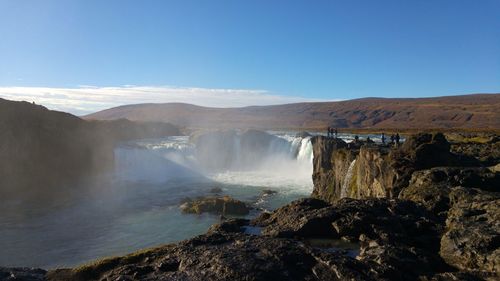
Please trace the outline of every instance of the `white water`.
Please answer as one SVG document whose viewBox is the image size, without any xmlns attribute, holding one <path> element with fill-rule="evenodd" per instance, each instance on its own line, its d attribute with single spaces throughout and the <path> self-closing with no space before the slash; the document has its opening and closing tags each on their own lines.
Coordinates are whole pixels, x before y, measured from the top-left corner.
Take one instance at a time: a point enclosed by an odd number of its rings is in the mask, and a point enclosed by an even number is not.
<svg viewBox="0 0 500 281">
<path fill-rule="evenodd" d="M 352 178 L 354 172 L 355 162 L 356 164 L 356 159 L 354 159 L 350 164 L 344 179 L 343 182 L 343 184 L 341 190 L 340 198 L 344 198 L 348 196 L 348 190 L 350 186 Z"/>
</svg>

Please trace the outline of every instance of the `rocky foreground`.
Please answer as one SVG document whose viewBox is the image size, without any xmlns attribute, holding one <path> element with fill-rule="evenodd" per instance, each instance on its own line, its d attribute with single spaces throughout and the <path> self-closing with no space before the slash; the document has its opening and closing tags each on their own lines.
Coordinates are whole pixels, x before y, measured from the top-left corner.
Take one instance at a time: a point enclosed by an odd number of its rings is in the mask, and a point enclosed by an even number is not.
<svg viewBox="0 0 500 281">
<path fill-rule="evenodd" d="M 497 170 L 499 159 L 472 152 L 459 154 L 456 143 L 454 149 L 442 134 L 421 134 L 410 138 L 400 147 L 375 145 L 362 143 L 349 145 L 340 140 L 317 137 L 313 138 L 314 152 L 314 197 L 298 200 L 269 213 L 263 213 L 253 220 L 233 219 L 214 226 L 205 234 L 176 244 L 171 244 L 121 257 L 105 259 L 79 268 L 54 270 L 47 272 L 37 269 L 0 269 L 0 279 L 7 280 L 500 280 L 500 174 Z M 497 141 L 477 146 L 489 150 Z M 342 246 L 342 241 L 350 242 L 348 249 Z"/>
</svg>

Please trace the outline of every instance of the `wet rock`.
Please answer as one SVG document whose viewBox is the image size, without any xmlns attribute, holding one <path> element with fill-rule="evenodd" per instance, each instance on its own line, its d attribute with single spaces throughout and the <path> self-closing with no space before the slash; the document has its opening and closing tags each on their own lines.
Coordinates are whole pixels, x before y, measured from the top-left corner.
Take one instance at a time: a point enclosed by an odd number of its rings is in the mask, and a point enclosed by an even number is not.
<svg viewBox="0 0 500 281">
<path fill-rule="evenodd" d="M 441 241 L 440 254 L 446 262 L 462 270 L 500 276 L 500 194 L 495 192 L 488 192 L 477 189 L 470 189 L 461 187 L 453 189 L 450 195 L 451 207 L 448 213 L 448 217 L 446 221 L 446 232 L 442 237 Z"/>
<path fill-rule="evenodd" d="M 223 215 L 235 215 L 240 216 L 247 215 L 251 209 L 243 202 L 235 199 L 228 196 L 222 197 L 209 197 L 197 199 L 183 203 L 180 208 L 185 213 L 192 213 L 196 214 L 209 213 Z"/>
<path fill-rule="evenodd" d="M 0 267 L 0 280 L 5 281 L 12 281 L 16 280 L 27 281 L 37 281 L 46 280 L 46 271 L 42 269 L 32 268 L 12 268 Z"/>
</svg>

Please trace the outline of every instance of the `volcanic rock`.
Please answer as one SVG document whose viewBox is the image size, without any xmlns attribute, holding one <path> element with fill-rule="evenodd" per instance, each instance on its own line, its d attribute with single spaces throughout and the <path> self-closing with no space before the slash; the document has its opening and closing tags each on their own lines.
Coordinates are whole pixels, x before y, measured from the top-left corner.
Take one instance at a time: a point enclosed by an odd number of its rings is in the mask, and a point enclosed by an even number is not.
<svg viewBox="0 0 500 281">
<path fill-rule="evenodd" d="M 235 199 L 228 196 L 223 197 L 211 197 L 201 198 L 186 202 L 181 205 L 181 210 L 185 213 L 192 213 L 196 214 L 209 213 L 223 215 L 233 215 L 240 216 L 247 215 L 251 209 L 243 202 Z"/>
</svg>

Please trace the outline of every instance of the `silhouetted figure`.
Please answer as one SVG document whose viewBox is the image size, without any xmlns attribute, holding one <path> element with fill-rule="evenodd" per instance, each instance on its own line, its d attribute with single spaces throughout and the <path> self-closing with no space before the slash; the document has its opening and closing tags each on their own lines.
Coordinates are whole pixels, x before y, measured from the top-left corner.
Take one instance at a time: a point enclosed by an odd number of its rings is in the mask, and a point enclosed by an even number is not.
<svg viewBox="0 0 500 281">
<path fill-rule="evenodd" d="M 335 139 L 337 139 L 338 132 L 336 128 L 335 127 L 334 134 Z"/>
<path fill-rule="evenodd" d="M 331 129 L 329 126 L 327 129 L 327 137 L 329 138 L 331 133 Z"/>
<path fill-rule="evenodd" d="M 394 144 L 395 139 L 395 135 L 393 133 L 390 138 L 391 142 L 390 143 L 391 145 Z"/>
<path fill-rule="evenodd" d="M 359 141 L 359 136 L 356 135 L 354 138 L 355 139 L 355 143 L 358 143 Z"/>
<path fill-rule="evenodd" d="M 369 136 L 368 138 L 367 136 L 366 141 L 367 143 L 371 143 L 372 141 Z"/>
<path fill-rule="evenodd" d="M 385 143 L 386 138 L 384 133 L 382 133 L 381 138 L 382 144 L 386 144 Z"/>
<path fill-rule="evenodd" d="M 395 137 L 396 145 L 399 146 L 400 140 L 400 136 L 398 132 Z"/>
</svg>

